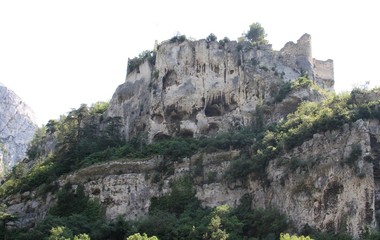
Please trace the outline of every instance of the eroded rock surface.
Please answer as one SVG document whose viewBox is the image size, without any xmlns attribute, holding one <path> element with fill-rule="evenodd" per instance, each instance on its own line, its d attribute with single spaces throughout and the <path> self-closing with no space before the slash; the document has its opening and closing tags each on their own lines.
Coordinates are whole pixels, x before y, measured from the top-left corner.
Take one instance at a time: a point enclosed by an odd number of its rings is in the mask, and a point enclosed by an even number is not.
<svg viewBox="0 0 380 240">
<path fill-rule="evenodd" d="M 275 207 L 287 215 L 299 231 L 305 224 L 323 230 L 338 230 L 346 227 L 348 232 L 357 237 L 367 228 L 376 228 L 376 219 L 379 215 L 380 190 L 379 159 L 380 146 L 378 142 L 380 131 L 380 121 L 367 121 L 359 120 L 351 125 L 346 124 L 342 129 L 315 134 L 310 140 L 271 161 L 266 169 L 268 185 L 256 180 L 253 174 L 246 183 L 226 181 L 224 174 L 230 163 L 240 155 L 240 151 L 232 151 L 198 154 L 174 164 L 174 172 L 159 181 L 154 180 L 158 165 L 164 159 L 157 157 L 144 161 L 120 160 L 92 166 L 77 171 L 60 179 L 59 185 L 63 186 L 67 183 L 71 183 L 74 190 L 79 184 L 84 186 L 85 191 L 91 199 L 96 199 L 106 207 L 106 214 L 109 219 L 113 219 L 120 215 L 128 219 L 137 219 L 147 214 L 149 209 L 151 198 L 163 195 L 170 192 L 170 183 L 185 175 L 196 172 L 194 179 L 197 197 L 204 206 L 215 207 L 226 203 L 235 208 L 244 194 L 252 196 L 252 208 Z M 21 194 L 6 198 L 8 209 L 22 217 L 20 223 L 34 221 L 44 216 L 48 206 L 55 202 L 51 194 L 35 199 L 31 198 L 35 192 Z M 362 155 L 351 164 L 347 161 L 354 147 L 360 147 Z"/>
<path fill-rule="evenodd" d="M 0 83 L 0 178 L 8 170 L 10 170 L 14 165 L 25 157 L 28 144 L 32 139 L 35 131 L 37 127 L 35 117 L 33 111 L 12 91 Z"/>
<path fill-rule="evenodd" d="M 255 114 L 256 106 L 266 103 L 272 103 L 282 84 L 306 75 L 323 89 L 332 90 L 334 85 L 333 66 L 332 60 L 320 61 L 312 58 L 311 51 L 311 35 L 305 34 L 295 43 L 289 42 L 279 51 L 272 50 L 271 45 L 267 45 L 256 47 L 246 43 L 228 42 L 223 45 L 217 42 L 207 42 L 206 40 L 177 42 L 166 41 L 159 45 L 154 66 L 146 61 L 127 75 L 125 83 L 118 87 L 112 98 L 107 116 L 122 116 L 124 127 L 123 133 L 128 138 L 143 132 L 148 132 L 150 141 L 170 136 L 190 136 L 211 135 L 215 133 L 250 124 Z M 298 106 L 301 101 L 321 99 L 317 92 L 293 93 L 292 99 L 288 99 L 287 108 L 278 107 L 269 118 L 274 120 L 283 117 Z"/>
</svg>

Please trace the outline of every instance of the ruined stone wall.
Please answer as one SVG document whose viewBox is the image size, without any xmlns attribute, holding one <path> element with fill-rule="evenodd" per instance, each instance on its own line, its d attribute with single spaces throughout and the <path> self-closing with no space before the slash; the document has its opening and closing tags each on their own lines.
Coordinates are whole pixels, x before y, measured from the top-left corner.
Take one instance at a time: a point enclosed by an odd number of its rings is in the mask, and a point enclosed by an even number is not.
<svg viewBox="0 0 380 240">
<path fill-rule="evenodd" d="M 285 45 L 280 51 L 281 56 L 283 56 L 288 65 L 292 66 L 296 69 L 298 69 L 302 71 L 302 73 L 306 73 L 310 76 L 312 76 L 313 71 L 312 60 L 312 56 L 311 37 L 309 34 L 305 34 L 296 42 L 298 43 L 290 42 L 286 43 Z"/>
<path fill-rule="evenodd" d="M 142 132 L 148 131 L 149 129 L 147 125 L 149 124 L 151 95 L 152 88 L 151 83 L 152 68 L 147 61 L 139 66 L 137 70 L 127 76 L 126 82 L 118 87 L 112 97 L 110 102 L 110 106 L 107 111 L 107 117 L 121 117 L 123 125 L 122 134 L 129 140 L 130 135 L 135 136 Z"/>
<path fill-rule="evenodd" d="M 334 73 L 333 60 L 329 59 L 325 61 L 317 60 L 318 59 L 313 59 L 314 67 L 314 79 L 317 85 L 318 85 L 328 90 L 333 90 L 334 86 L 334 80 L 333 82 L 334 77 Z"/>
</svg>

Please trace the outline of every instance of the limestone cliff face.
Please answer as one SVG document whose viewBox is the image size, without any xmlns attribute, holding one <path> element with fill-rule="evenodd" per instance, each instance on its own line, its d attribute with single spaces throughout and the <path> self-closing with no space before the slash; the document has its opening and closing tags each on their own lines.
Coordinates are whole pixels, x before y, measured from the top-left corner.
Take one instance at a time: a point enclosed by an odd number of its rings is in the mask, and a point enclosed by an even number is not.
<svg viewBox="0 0 380 240">
<path fill-rule="evenodd" d="M 345 228 L 357 237 L 365 227 L 374 227 L 376 223 L 376 213 L 380 206 L 380 183 L 377 178 L 380 174 L 377 162 L 366 161 L 367 157 L 380 150 L 376 139 L 380 139 L 380 123 L 373 121 L 359 121 L 340 130 L 316 134 L 302 145 L 271 161 L 266 170 L 269 185 L 265 185 L 251 176 L 246 183 L 225 181 L 224 173 L 233 160 L 240 156 L 240 151 L 201 153 L 174 163 L 173 172 L 164 176 L 160 175 L 159 167 L 164 158 L 158 157 L 139 161 L 124 159 L 91 166 L 61 177 L 55 184 L 61 187 L 70 182 L 74 190 L 81 184 L 90 198 L 96 199 L 105 206 L 107 218 L 113 219 L 120 215 L 128 219 L 136 219 L 148 214 L 151 198 L 171 192 L 170 183 L 184 175 L 197 173 L 194 177 L 197 198 L 206 206 L 212 207 L 225 204 L 235 207 L 243 195 L 248 194 L 252 197 L 252 207 L 275 207 L 286 213 L 298 229 L 307 224 L 322 230 Z M 314 89 L 302 88 L 290 93 L 280 102 L 274 101 L 282 84 L 296 79 L 305 74 L 320 87 L 327 90 L 333 90 L 333 64 L 332 60 L 322 61 L 312 59 L 310 35 L 305 34 L 295 43 L 289 42 L 279 51 L 272 50 L 270 45 L 255 47 L 247 43 L 228 42 L 223 44 L 204 41 L 163 42 L 158 48 L 154 66 L 148 60 L 127 75 L 126 82 L 118 87 L 103 118 L 120 116 L 123 123 L 123 132 L 126 139 L 147 131 L 150 141 L 171 136 L 196 136 L 209 135 L 250 124 L 255 118 L 257 106 L 263 106 L 267 122 L 276 122 L 291 112 L 304 100 L 319 101 L 323 96 Z M 46 215 L 47 211 L 57 201 L 53 193 L 39 197 L 36 191 L 9 196 L 3 200 L 7 207 L 7 212 L 20 216 L 18 226 L 31 226 Z M 363 154 L 352 165 L 345 162 L 355 146 L 360 148 Z"/>
<path fill-rule="evenodd" d="M 162 158 L 157 157 L 144 161 L 121 160 L 92 166 L 73 173 L 60 179 L 58 183 L 61 187 L 68 182 L 72 184 L 74 190 L 78 184 L 82 184 L 90 198 L 97 199 L 106 207 L 106 214 L 109 219 L 113 219 L 120 215 L 128 219 L 136 219 L 147 214 L 152 197 L 170 192 L 170 182 L 186 174 L 194 173 L 195 169 L 203 169 L 194 176 L 197 197 L 206 206 L 212 207 L 227 204 L 235 208 L 243 194 L 249 194 L 252 198 L 252 207 L 276 207 L 289 216 L 296 228 L 300 229 L 306 224 L 322 230 L 332 230 L 345 229 L 357 238 L 366 227 L 375 229 L 380 207 L 379 153 L 380 125 L 379 121 L 366 121 L 360 120 L 350 125 L 346 124 L 343 129 L 316 134 L 309 140 L 282 156 L 272 160 L 266 170 L 269 186 L 251 177 L 245 185 L 240 182 L 226 182 L 223 174 L 233 159 L 239 156 L 240 151 L 231 151 L 206 154 L 197 154 L 174 165 L 174 172 L 158 182 L 154 178 Z M 54 196 L 50 194 L 44 197 L 32 198 L 36 194 L 28 192 L 21 195 L 11 196 L 6 199 L 9 212 L 18 214 L 21 218 L 18 224 L 29 224 L 44 216 L 49 206 L 54 203 Z M 362 150 L 361 156 L 350 164 L 347 160 L 356 146 Z"/>
<path fill-rule="evenodd" d="M 153 140 L 168 136 L 193 136 L 208 135 L 251 123 L 257 105 L 271 102 L 278 93 L 281 84 L 295 79 L 302 75 L 306 75 L 322 88 L 333 91 L 333 60 L 321 61 L 312 58 L 311 49 L 311 35 L 305 34 L 295 43 L 289 42 L 279 51 L 272 50 L 270 45 L 255 47 L 247 43 L 228 42 L 224 44 L 203 40 L 195 41 L 173 42 L 167 41 L 158 46 L 155 65 L 151 66 L 147 60 L 135 70 L 127 75 L 126 82 L 118 87 L 112 98 L 107 116 L 121 116 L 124 122 L 124 135 L 128 138 L 144 131 L 149 132 L 149 138 Z M 319 96 L 310 93 L 304 96 L 311 101 Z M 272 114 L 286 116 L 287 112 L 283 109 Z M 299 102 L 306 99 L 298 97 Z"/>
<path fill-rule="evenodd" d="M 376 156 L 377 149 L 380 147 L 378 143 L 380 126 L 378 121 L 367 122 L 360 120 L 350 126 L 345 124 L 344 129 L 315 134 L 311 140 L 305 142 L 285 155 L 272 161 L 267 169 L 270 186 L 264 187 L 255 181 L 251 181 L 248 188 L 253 198 L 252 207 L 261 207 L 276 206 L 290 216 L 296 226 L 299 230 L 306 224 L 324 230 L 334 230 L 345 229 L 356 237 L 364 230 L 365 226 L 372 229 L 377 225 L 376 220 L 379 199 L 377 194 L 379 190 L 377 174 L 378 156 L 373 160 L 368 161 L 369 156 Z M 351 165 L 346 161 L 355 147 L 359 147 L 362 151 L 362 155 Z"/>
<path fill-rule="evenodd" d="M 23 159 L 26 155 L 27 146 L 33 137 L 37 127 L 34 114 L 30 108 L 12 91 L 0 83 L 0 177 L 2 175 L 19 161 Z"/>
</svg>

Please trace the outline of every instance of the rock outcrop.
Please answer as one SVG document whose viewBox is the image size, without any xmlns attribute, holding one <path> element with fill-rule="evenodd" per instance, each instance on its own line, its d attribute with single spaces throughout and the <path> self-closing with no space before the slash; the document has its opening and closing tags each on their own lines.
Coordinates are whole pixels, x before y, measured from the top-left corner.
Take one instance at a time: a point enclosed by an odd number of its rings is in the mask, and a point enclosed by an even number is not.
<svg viewBox="0 0 380 240">
<path fill-rule="evenodd" d="M 306 223 L 311 226 L 326 231 L 337 231 L 344 229 L 357 238 L 366 228 L 373 229 L 377 226 L 378 208 L 377 203 L 380 197 L 375 194 L 379 191 L 377 176 L 375 178 L 378 157 L 372 158 L 380 145 L 378 144 L 380 127 L 379 121 L 366 121 L 360 120 L 350 125 L 346 124 L 343 129 L 314 134 L 312 139 L 295 148 L 285 155 L 270 162 L 267 170 L 270 187 L 263 187 L 255 181 L 251 181 L 248 188 L 253 198 L 252 207 L 261 207 L 276 206 L 289 216 L 297 228 L 301 229 Z M 360 149 L 362 153 L 353 163 L 348 160 L 355 148 Z"/>
<path fill-rule="evenodd" d="M 344 226 L 355 236 L 359 236 L 365 227 L 374 228 L 377 224 L 376 219 L 380 206 L 380 184 L 375 176 L 380 176 L 380 167 L 373 162 L 366 161 L 367 157 L 380 150 L 379 144 L 380 122 L 359 120 L 338 130 L 315 134 L 313 138 L 290 150 L 283 156 L 271 159 L 266 171 L 268 185 L 250 175 L 246 182 L 227 182 L 224 174 L 233 160 L 240 156 L 240 150 L 228 150 L 224 152 L 202 153 L 171 163 L 173 171 L 162 176 L 159 169 L 164 157 L 158 156 L 143 160 L 123 159 L 95 165 L 75 171 L 63 176 L 53 184 L 61 188 L 70 182 L 73 192 L 80 184 L 91 199 L 97 199 L 106 209 L 106 218 L 113 219 L 120 215 L 127 219 L 137 219 L 147 214 L 153 197 L 161 196 L 171 191 L 171 183 L 182 176 L 192 174 L 196 190 L 196 196 L 204 206 L 213 207 L 224 204 L 236 207 L 243 195 L 252 196 L 252 207 L 275 207 L 286 213 L 299 231 L 306 223 L 320 230 L 337 230 Z M 116 89 L 109 106 L 98 122 L 111 117 L 121 117 L 125 139 L 147 132 L 150 141 L 175 136 L 191 137 L 208 136 L 250 124 L 256 119 L 261 106 L 266 123 L 276 122 L 293 112 L 302 101 L 320 101 L 323 97 L 321 89 L 332 91 L 334 83 L 332 60 L 323 61 L 312 59 L 310 35 L 305 34 L 295 43 L 289 42 L 279 51 L 273 51 L 270 45 L 254 46 L 250 43 L 197 41 L 166 41 L 158 46 L 154 64 L 147 59 L 135 69 L 127 74 L 126 81 Z M 49 207 L 56 203 L 56 196 L 51 193 L 41 196 L 36 190 L 8 196 L 3 200 L 9 213 L 19 216 L 18 227 L 31 226 L 46 215 Z M 312 88 L 300 88 L 290 92 L 283 98 L 276 100 L 282 86 L 302 76 L 307 76 L 318 87 Z M 346 161 L 355 147 L 361 149 L 362 155 L 352 163 Z"/>
<path fill-rule="evenodd" d="M 92 166 L 82 169 L 62 178 L 58 181 L 60 186 L 71 183 L 74 190 L 79 184 L 83 185 L 87 194 L 93 199 L 98 199 L 106 208 L 106 214 L 109 219 L 113 219 L 120 215 L 128 219 L 136 219 L 148 214 L 151 198 L 170 192 L 170 182 L 187 174 L 194 173 L 195 168 L 203 168 L 194 178 L 197 198 L 206 206 L 213 207 L 225 204 L 235 207 L 243 195 L 248 194 L 252 197 L 252 207 L 260 208 L 276 207 L 286 214 L 299 231 L 306 224 L 321 230 L 337 230 L 345 228 L 348 232 L 357 237 L 367 228 L 375 228 L 377 224 L 376 219 L 379 215 L 380 189 L 380 182 L 378 166 L 380 146 L 378 141 L 380 137 L 380 121 L 366 121 L 360 120 L 350 125 L 346 124 L 342 129 L 315 134 L 312 139 L 305 141 L 302 145 L 271 161 L 266 171 L 269 185 L 262 183 L 251 176 L 246 183 L 225 181 L 224 174 L 230 163 L 240 155 L 240 151 L 229 151 L 195 155 L 175 164 L 173 173 L 157 183 L 154 176 L 162 158 L 158 157 L 143 161 L 121 160 Z M 44 216 L 49 206 L 54 203 L 54 199 L 50 193 L 44 197 L 32 198 L 37 193 L 28 192 L 6 198 L 9 212 L 17 214 L 20 218 L 19 223 L 29 224 Z M 347 161 L 354 148 L 361 148 L 362 154 L 353 162 Z M 369 156 L 374 157 L 370 162 Z"/>
<path fill-rule="evenodd" d="M 33 111 L 12 91 L 0 83 L 0 176 L 4 176 L 2 175 L 25 157 L 28 144 L 32 139 L 37 126 Z"/>
<path fill-rule="evenodd" d="M 305 34 L 295 43 L 289 42 L 279 51 L 272 50 L 271 45 L 258 46 L 254 47 L 249 43 L 227 42 L 223 44 L 215 41 L 209 43 L 205 40 L 176 42 L 170 41 L 163 42 L 158 48 L 154 66 L 150 64 L 147 60 L 136 69 L 127 75 L 125 83 L 119 86 L 113 96 L 106 116 L 121 116 L 124 124 L 124 134 L 127 139 L 142 132 L 148 132 L 150 141 L 169 136 L 192 136 L 211 135 L 215 133 L 250 124 L 255 114 L 256 106 L 273 101 L 283 83 L 295 80 L 301 76 L 307 76 L 323 89 L 333 90 L 334 82 L 332 60 L 320 61 L 312 58 L 311 49 L 311 35 Z M 270 119 L 277 119 L 289 113 L 282 108 L 278 108 Z M 306 100 L 315 100 L 317 94 L 309 93 L 298 98 L 297 103 Z"/>
</svg>

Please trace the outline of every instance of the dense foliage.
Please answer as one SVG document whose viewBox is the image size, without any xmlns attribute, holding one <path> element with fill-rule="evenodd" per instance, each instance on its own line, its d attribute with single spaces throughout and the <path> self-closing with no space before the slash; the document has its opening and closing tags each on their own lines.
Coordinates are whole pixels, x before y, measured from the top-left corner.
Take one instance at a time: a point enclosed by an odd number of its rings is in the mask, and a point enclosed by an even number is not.
<svg viewBox="0 0 380 240">
<path fill-rule="evenodd" d="M 156 236 L 148 237 L 146 233 L 145 232 L 142 236 L 140 233 L 135 233 L 137 234 L 134 234 L 126 238 L 128 239 L 125 240 L 158 240 L 158 238 Z"/>
<path fill-rule="evenodd" d="M 214 34 L 212 33 L 206 37 L 206 41 L 209 42 L 217 41 L 217 36 Z"/>
<path fill-rule="evenodd" d="M 251 199 L 248 195 L 243 198 L 239 206 L 235 209 L 230 209 L 226 204 L 213 209 L 201 207 L 200 202 L 195 196 L 195 191 L 192 187 L 191 178 L 184 178 L 173 184 L 173 190 L 170 194 L 157 198 L 152 199 L 152 204 L 148 216 L 141 220 L 137 228 L 138 232 L 145 232 L 151 235 L 155 235 L 160 239 L 244 239 L 253 238 L 263 239 L 269 236 L 275 236 L 279 237 L 280 232 L 284 230 L 289 226 L 286 217 L 274 209 L 251 209 Z"/>
<path fill-rule="evenodd" d="M 280 238 L 280 240 L 314 240 L 308 236 L 302 236 L 304 235 L 299 236 L 295 235 L 291 235 L 287 233 L 285 234 L 281 233 Z"/>
<path fill-rule="evenodd" d="M 172 43 L 180 43 L 184 42 L 187 38 L 186 39 L 186 35 L 180 35 L 178 34 L 174 36 L 170 39 L 171 44 Z"/>
<path fill-rule="evenodd" d="M 55 186 L 50 184 L 61 175 L 77 169 L 81 167 L 80 160 L 95 152 L 104 150 L 111 147 L 118 147 L 124 145 L 124 140 L 120 133 L 121 123 L 120 117 L 102 119 L 102 114 L 106 109 L 109 103 L 96 103 L 91 108 L 84 104 L 77 109 L 70 111 L 67 116 L 63 116 L 58 120 L 50 120 L 46 126 L 38 130 L 27 152 L 29 161 L 35 161 L 31 170 L 27 169 L 28 161 L 22 162 L 13 168 L 1 190 L 0 194 L 8 194 L 21 191 L 29 191 L 38 187 L 43 192 L 50 190 Z M 51 152 L 45 148 L 45 143 L 50 140 L 57 143 L 55 149 Z M 104 127 L 100 131 L 98 125 L 101 120 Z"/>
<path fill-rule="evenodd" d="M 315 133 L 341 129 L 344 124 L 354 122 L 360 119 L 380 119 L 380 100 L 370 98 L 372 93 L 357 89 L 348 94 L 332 95 L 324 101 L 320 102 L 303 102 L 294 113 L 288 115 L 286 119 L 275 125 L 268 126 L 263 134 L 257 136 L 257 140 L 252 146 L 251 151 L 243 153 L 240 158 L 232 163 L 226 177 L 230 179 L 243 179 L 249 174 L 253 173 L 257 179 L 266 180 L 266 174 L 265 170 L 270 160 L 312 138 Z M 355 150 L 351 161 L 349 158 L 347 162 L 354 161 L 358 158 L 359 150 Z M 372 91 L 379 92 L 379 88 Z"/>
<path fill-rule="evenodd" d="M 137 69 L 138 73 L 139 71 L 139 67 L 146 59 L 151 65 L 155 65 L 156 56 L 156 52 L 154 51 L 144 50 L 146 51 L 141 52 L 138 56 L 131 59 L 128 59 L 127 73 L 130 73 Z"/>
</svg>

